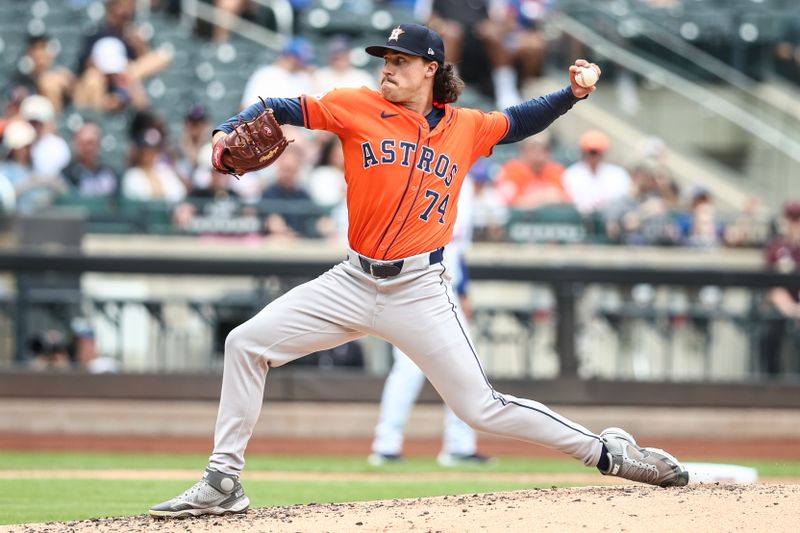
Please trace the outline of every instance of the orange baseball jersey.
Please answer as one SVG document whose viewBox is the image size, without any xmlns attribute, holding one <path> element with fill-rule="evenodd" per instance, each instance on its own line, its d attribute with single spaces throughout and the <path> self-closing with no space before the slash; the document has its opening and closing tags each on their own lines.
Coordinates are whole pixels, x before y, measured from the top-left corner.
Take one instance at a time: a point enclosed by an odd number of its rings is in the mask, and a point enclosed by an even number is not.
<svg viewBox="0 0 800 533">
<path fill-rule="evenodd" d="M 431 132 L 426 117 L 388 101 L 377 91 L 361 88 L 334 90 L 317 98 L 304 95 L 301 100 L 305 128 L 332 131 L 341 139 L 345 160 L 345 174 L 349 223 L 348 237 L 351 249 L 362 255 L 379 260 L 394 260 L 434 250 L 450 242 L 457 213 L 457 199 L 466 173 L 478 158 L 490 155 L 493 147 L 508 133 L 509 120 L 502 112 L 489 113 L 446 105 L 444 117 Z"/>
</svg>

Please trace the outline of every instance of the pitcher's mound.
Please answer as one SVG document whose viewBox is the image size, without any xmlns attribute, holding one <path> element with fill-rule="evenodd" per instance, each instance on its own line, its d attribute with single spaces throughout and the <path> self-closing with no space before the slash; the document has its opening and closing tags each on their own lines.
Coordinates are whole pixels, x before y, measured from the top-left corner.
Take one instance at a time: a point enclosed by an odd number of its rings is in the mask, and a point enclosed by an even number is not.
<svg viewBox="0 0 800 533">
<path fill-rule="evenodd" d="M 223 517 L 205 517 L 180 520 L 158 520 L 144 516 L 51 524 L 10 526 L 16 532 L 81 531 L 237 532 L 241 531 L 300 532 L 423 532 L 568 531 L 622 531 L 647 533 L 685 531 L 743 531 L 796 532 L 800 519 L 800 485 L 702 485 L 665 489 L 635 485 L 534 490 L 416 499 L 330 504 L 315 504 L 276 508 L 252 509 L 245 514 Z"/>
</svg>

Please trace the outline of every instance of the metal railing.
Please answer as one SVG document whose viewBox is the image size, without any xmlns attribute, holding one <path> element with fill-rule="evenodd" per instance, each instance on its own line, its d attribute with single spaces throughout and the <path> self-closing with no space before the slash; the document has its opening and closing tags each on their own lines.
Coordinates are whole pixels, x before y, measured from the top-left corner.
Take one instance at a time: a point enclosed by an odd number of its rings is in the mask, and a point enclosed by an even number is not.
<svg viewBox="0 0 800 533">
<path fill-rule="evenodd" d="M 788 137 L 780 130 L 745 109 L 717 95 L 713 91 L 674 73 L 669 70 L 643 58 L 604 37 L 589 27 L 562 13 L 554 13 L 551 20 L 554 26 L 619 64 L 679 94 L 697 105 L 723 117 L 796 162 L 800 162 L 800 142 Z"/>
<path fill-rule="evenodd" d="M 772 119 L 780 122 L 780 128 L 785 129 L 787 113 L 793 114 L 791 122 L 793 127 L 792 133 L 797 134 L 800 123 L 797 119 L 800 115 L 784 102 L 779 102 L 758 89 L 759 82 L 741 70 L 719 59 L 683 37 L 667 29 L 660 21 L 650 20 L 637 14 L 632 9 L 624 8 L 622 13 L 618 13 L 619 7 L 607 3 L 582 1 L 577 3 L 581 9 L 587 9 L 599 16 L 604 15 L 618 23 L 617 32 L 627 39 L 645 39 L 661 47 L 664 51 L 677 56 L 697 69 L 713 76 L 725 86 L 733 88 L 751 100 L 748 104 L 761 106 L 773 113 Z"/>
<path fill-rule="evenodd" d="M 758 359 L 758 340 L 764 325 L 777 318 L 756 306 L 760 290 L 775 286 L 800 287 L 800 275 L 701 269 L 589 268 L 569 265 L 550 267 L 476 264 L 471 266 L 471 278 L 477 281 L 504 281 L 538 295 L 521 304 L 502 305 L 503 296 L 476 305 L 473 333 L 477 344 L 484 347 L 489 369 L 510 368 L 514 376 L 575 378 L 608 377 L 654 380 L 706 380 L 720 377 L 747 381 L 762 374 Z M 189 315 L 207 333 L 219 322 L 220 312 L 233 312 L 232 319 L 240 322 L 285 290 L 332 267 L 329 260 L 230 260 L 148 257 L 90 256 L 17 251 L 0 253 L 0 270 L 22 275 L 57 273 L 59 277 L 92 273 L 170 276 L 188 276 L 252 278 L 253 282 L 245 298 L 227 300 L 188 295 L 181 298 L 152 296 L 145 298 L 87 295 L 79 291 L 25 290 L 7 299 L 5 305 L 16 339 L 26 339 L 31 330 L 25 322 L 32 307 L 49 308 L 57 313 L 70 303 L 108 324 L 118 321 L 125 308 L 138 308 L 157 334 L 149 351 L 158 355 L 148 362 L 152 369 L 180 369 L 181 345 L 192 339 L 192 333 L 170 323 L 170 316 Z M 212 368 L 221 339 L 207 338 L 195 354 L 195 370 Z M 739 372 L 715 372 L 732 361 L 735 353 L 738 358 Z M 719 295 L 715 300 L 701 294 L 709 287 Z M 24 360 L 23 350 L 17 350 L 17 360 Z M 167 352 L 174 363 L 162 359 Z M 114 344 L 121 350 L 124 339 Z"/>
</svg>

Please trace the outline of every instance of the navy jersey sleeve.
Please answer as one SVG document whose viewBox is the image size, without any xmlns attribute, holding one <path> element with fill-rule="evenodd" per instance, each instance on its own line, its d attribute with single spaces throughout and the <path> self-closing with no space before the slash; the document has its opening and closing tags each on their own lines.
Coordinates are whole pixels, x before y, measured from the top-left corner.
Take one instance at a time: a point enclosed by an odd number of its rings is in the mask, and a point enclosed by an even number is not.
<svg viewBox="0 0 800 533">
<path fill-rule="evenodd" d="M 300 98 L 265 98 L 266 106 L 273 109 L 275 117 L 280 124 L 288 124 L 298 126 L 303 126 L 303 116 L 301 107 Z M 251 105 L 236 115 L 233 116 L 215 128 L 212 135 L 219 131 L 226 133 L 230 133 L 236 126 L 238 122 L 245 122 L 253 119 L 263 111 L 263 106 L 260 101 Z"/>
<path fill-rule="evenodd" d="M 558 118 L 569 110 L 580 99 L 574 96 L 569 86 L 561 90 L 534 99 L 528 100 L 519 104 L 505 109 L 504 114 L 508 117 L 510 125 L 508 133 L 498 144 L 506 144 L 519 141 L 544 130 Z"/>
</svg>

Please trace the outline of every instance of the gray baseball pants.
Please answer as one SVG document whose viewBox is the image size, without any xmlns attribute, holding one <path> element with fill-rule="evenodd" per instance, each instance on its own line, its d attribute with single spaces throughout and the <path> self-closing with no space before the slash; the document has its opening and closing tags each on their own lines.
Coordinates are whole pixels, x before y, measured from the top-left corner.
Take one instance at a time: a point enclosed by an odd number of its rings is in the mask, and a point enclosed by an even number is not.
<svg viewBox="0 0 800 533">
<path fill-rule="evenodd" d="M 477 430 L 522 440 L 559 450 L 591 466 L 597 465 L 602 447 L 599 437 L 584 427 L 559 415 L 540 403 L 499 393 L 491 387 L 467 332 L 456 311 L 457 299 L 452 291 L 449 274 L 443 262 L 430 265 L 428 253 L 405 259 L 400 275 L 384 279 L 375 278 L 363 270 L 357 253 L 350 251 L 347 259 L 312 281 L 296 287 L 269 304 L 253 317 L 233 330 L 226 339 L 223 381 L 215 435 L 215 446 L 209 462 L 210 467 L 227 474 L 239 475 L 244 466 L 244 452 L 261 410 L 266 376 L 270 367 L 280 366 L 310 353 L 331 348 L 367 335 L 384 339 L 407 354 L 425 374 L 444 401 L 462 420 Z"/>
</svg>

